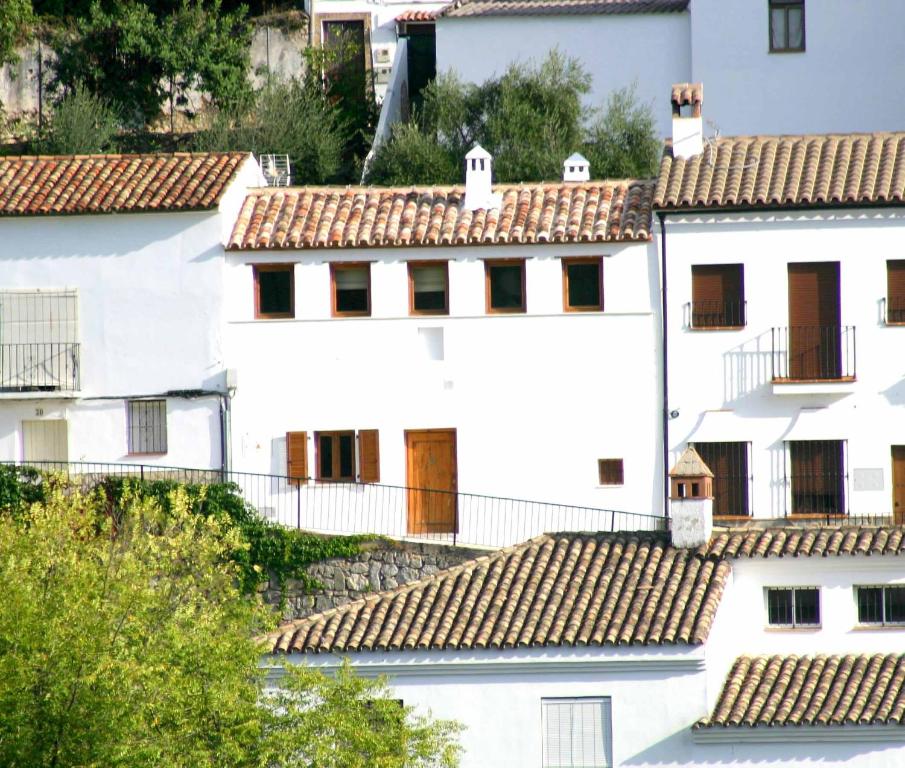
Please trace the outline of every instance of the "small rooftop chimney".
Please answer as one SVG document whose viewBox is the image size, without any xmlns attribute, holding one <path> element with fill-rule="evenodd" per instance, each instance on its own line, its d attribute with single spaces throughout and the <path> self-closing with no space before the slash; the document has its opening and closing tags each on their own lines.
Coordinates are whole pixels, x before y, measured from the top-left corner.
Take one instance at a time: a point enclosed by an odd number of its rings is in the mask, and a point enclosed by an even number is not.
<svg viewBox="0 0 905 768">
<path fill-rule="evenodd" d="M 689 445 L 670 472 L 670 530 L 673 545 L 677 547 L 699 547 L 710 541 L 713 525 L 713 473 L 694 448 Z"/>
<path fill-rule="evenodd" d="M 564 165 L 563 182 L 577 182 L 590 180 L 590 165 L 588 160 L 578 152 L 574 153 L 564 161 Z"/>
<path fill-rule="evenodd" d="M 688 159 L 703 153 L 703 122 L 702 118 L 703 88 L 703 83 L 680 83 L 672 86 L 671 94 L 672 114 L 672 149 L 674 158 Z"/>
<path fill-rule="evenodd" d="M 480 144 L 475 144 L 465 157 L 466 166 L 465 183 L 465 198 L 464 205 L 467 210 L 487 209 L 497 207 L 501 204 L 501 196 L 492 194 L 492 156 Z"/>
</svg>

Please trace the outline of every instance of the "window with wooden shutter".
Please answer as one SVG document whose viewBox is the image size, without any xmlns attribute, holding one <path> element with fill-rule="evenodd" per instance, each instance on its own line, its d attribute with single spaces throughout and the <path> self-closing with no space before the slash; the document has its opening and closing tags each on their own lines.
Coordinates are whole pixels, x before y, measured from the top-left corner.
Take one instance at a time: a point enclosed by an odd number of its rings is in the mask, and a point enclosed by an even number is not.
<svg viewBox="0 0 905 768">
<path fill-rule="evenodd" d="M 845 514 L 845 489 L 844 442 L 840 440 L 828 440 L 824 441 L 789 441 L 789 448 L 791 471 L 791 514 L 823 516 L 828 515 L 836 516 Z"/>
<path fill-rule="evenodd" d="M 623 459 L 598 459 L 598 477 L 600 485 L 624 485 L 624 470 Z"/>
<path fill-rule="evenodd" d="M 891 324 L 905 324 L 905 260 L 888 260 L 887 265 L 887 288 L 886 311 L 886 323 Z"/>
<path fill-rule="evenodd" d="M 713 483 L 713 515 L 718 516 L 749 516 L 749 503 L 748 442 L 695 442 L 694 446 L 701 457 L 714 474 Z"/>
<path fill-rule="evenodd" d="M 287 475 L 291 478 L 298 478 L 297 482 L 301 482 L 308 477 L 307 463 L 307 432 L 287 432 L 286 437 Z"/>
<path fill-rule="evenodd" d="M 723 264 L 719 265 L 692 265 L 692 290 L 691 327 L 701 329 L 719 329 L 744 327 L 746 323 L 744 293 L 744 276 L 742 264 Z"/>
<path fill-rule="evenodd" d="M 379 457 L 379 442 L 378 429 L 359 430 L 359 478 L 361 483 L 376 483 L 380 482 Z"/>
</svg>

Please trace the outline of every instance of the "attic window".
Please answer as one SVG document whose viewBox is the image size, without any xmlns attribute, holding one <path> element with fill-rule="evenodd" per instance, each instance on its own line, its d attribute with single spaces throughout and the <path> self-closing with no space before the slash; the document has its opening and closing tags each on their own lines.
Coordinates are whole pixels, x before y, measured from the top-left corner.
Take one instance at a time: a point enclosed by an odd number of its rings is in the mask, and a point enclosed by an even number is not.
<svg viewBox="0 0 905 768">
<path fill-rule="evenodd" d="M 804 0 L 769 0 L 770 52 L 805 52 L 805 15 Z"/>
</svg>

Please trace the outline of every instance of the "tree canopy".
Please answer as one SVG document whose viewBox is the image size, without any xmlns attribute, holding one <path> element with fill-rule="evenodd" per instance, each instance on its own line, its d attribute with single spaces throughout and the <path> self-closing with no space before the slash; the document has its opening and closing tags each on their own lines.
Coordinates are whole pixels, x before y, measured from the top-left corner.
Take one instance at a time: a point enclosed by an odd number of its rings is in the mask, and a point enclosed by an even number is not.
<svg viewBox="0 0 905 768">
<path fill-rule="evenodd" d="M 50 489 L 0 488 L 14 502 L 0 511 L 0 576 L 5 590 L 0 606 L 0 764 L 14 768 L 66 768 L 80 766 L 202 768 L 311 768 L 318 766 L 409 768 L 456 765 L 455 725 L 421 718 L 391 701 L 384 681 L 360 681 L 347 668 L 333 678 L 311 670 L 287 667 L 284 687 L 268 693 L 260 663 L 261 647 L 253 638 L 272 624 L 257 598 L 242 594 L 235 551 L 246 547 L 239 530 L 218 517 L 195 514 L 183 489 L 173 488 L 166 509 L 152 497 L 123 495 L 115 505 L 100 491 L 85 492 L 63 482 L 49 480 Z"/>
<path fill-rule="evenodd" d="M 479 85 L 464 83 L 453 73 L 443 73 L 425 89 L 422 109 L 408 122 L 395 125 L 389 139 L 376 147 L 368 175 L 370 183 L 399 184 L 461 183 L 463 158 L 476 141 L 493 155 L 496 180 L 503 182 L 553 180 L 561 177 L 563 160 L 577 150 L 588 156 L 594 176 L 625 177 L 648 176 L 655 170 L 659 149 L 651 108 L 638 103 L 632 87 L 612 93 L 603 107 L 587 108 L 583 99 L 591 91 L 592 77 L 579 62 L 554 50 L 538 65 L 512 64 L 503 75 Z"/>
</svg>

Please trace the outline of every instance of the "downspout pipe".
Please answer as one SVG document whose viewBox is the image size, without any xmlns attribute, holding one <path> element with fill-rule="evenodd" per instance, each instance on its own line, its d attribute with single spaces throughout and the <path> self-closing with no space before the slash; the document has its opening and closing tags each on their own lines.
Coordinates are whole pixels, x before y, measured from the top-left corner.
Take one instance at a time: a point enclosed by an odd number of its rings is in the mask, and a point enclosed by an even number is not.
<svg viewBox="0 0 905 768">
<path fill-rule="evenodd" d="M 657 212 L 660 227 L 661 283 L 661 316 L 662 324 L 661 335 L 662 349 L 661 380 L 663 397 L 662 410 L 662 450 L 663 472 L 663 509 L 664 517 L 668 522 L 669 516 L 669 421 L 670 417 L 669 405 L 668 342 L 667 285 L 667 239 L 666 212 Z"/>
</svg>

